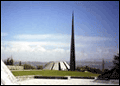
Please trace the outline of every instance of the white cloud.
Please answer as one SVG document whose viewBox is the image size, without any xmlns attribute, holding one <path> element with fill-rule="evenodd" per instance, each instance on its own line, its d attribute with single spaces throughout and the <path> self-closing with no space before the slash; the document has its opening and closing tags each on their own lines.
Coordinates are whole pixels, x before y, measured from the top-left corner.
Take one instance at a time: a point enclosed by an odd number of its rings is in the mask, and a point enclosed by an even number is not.
<svg viewBox="0 0 120 86">
<path fill-rule="evenodd" d="M 36 39 L 51 39 L 49 38 L 54 39 L 59 41 L 41 41 L 37 42 L 21 41 L 2 41 L 1 44 L 1 55 L 3 59 L 6 58 L 7 58 L 12 55 L 16 60 L 27 61 L 53 61 L 68 60 L 69 62 L 70 56 L 70 42 L 71 36 L 69 35 L 51 35 L 47 34 L 49 35 L 19 35 L 14 38 L 19 39 Z M 97 58 L 101 51 L 101 54 L 105 54 L 102 56 L 106 56 L 106 58 L 108 57 L 107 54 L 110 54 L 109 50 L 108 48 L 105 52 L 103 48 L 101 48 L 97 49 L 97 54 L 95 51 L 92 55 L 91 52 L 93 51 L 85 52 L 81 52 L 80 49 L 85 49 L 85 47 L 88 48 L 88 46 L 92 46 L 90 45 L 86 44 L 92 41 L 101 41 L 110 40 L 109 38 L 101 37 L 94 37 L 80 36 L 76 36 L 75 41 L 76 56 L 76 60 L 87 59 L 91 58 L 89 57 L 96 58 Z M 85 41 L 87 43 L 81 43 L 81 41 Z M 50 47 L 50 49 L 47 49 L 47 47 Z M 66 41 L 61 41 L 63 39 Z M 96 46 L 94 46 L 90 47 L 92 48 Z"/>
<path fill-rule="evenodd" d="M 44 35 L 32 35 L 28 34 L 30 35 L 23 34 L 22 35 L 18 35 L 14 36 L 14 38 L 19 39 L 44 39 L 52 37 L 51 36 L 51 35 L 48 34 Z"/>
<path fill-rule="evenodd" d="M 1 33 L 1 37 L 6 36 L 9 34 L 2 32 Z"/>
<path fill-rule="evenodd" d="M 18 46 L 23 46 L 27 45 L 34 46 L 40 45 L 41 46 L 48 46 L 57 47 L 55 48 L 60 47 L 70 47 L 70 43 L 58 42 L 56 42 L 52 41 L 54 42 L 47 41 L 33 42 L 17 41 L 3 41 L 2 45 L 3 44 L 5 45 L 9 45 L 13 46 L 11 45 Z M 84 47 L 86 45 L 82 44 L 78 44 L 76 43 L 75 47 Z"/>
<path fill-rule="evenodd" d="M 41 46 L 39 42 L 36 43 L 35 41 L 34 43 L 30 42 L 13 42 L 15 41 L 10 42 L 2 43 L 1 48 L 1 55 L 2 59 L 3 59 L 7 58 L 12 55 L 15 60 L 28 61 L 55 61 L 67 60 L 68 62 L 70 59 L 70 49 L 65 50 L 64 48 L 57 47 L 53 49 L 46 49 L 42 44 Z M 80 61 L 84 59 L 84 60 L 91 59 L 103 59 L 101 58 L 109 59 L 113 58 L 114 53 L 112 52 L 116 50 L 115 49 L 111 47 L 98 47 L 97 46 L 96 51 L 92 51 L 86 52 L 85 50 L 83 51 L 77 50 L 75 51 L 76 55 L 76 61 Z"/>
<path fill-rule="evenodd" d="M 111 38 L 103 37 L 99 37 L 95 36 L 95 37 L 90 36 L 92 37 L 88 36 L 76 36 L 76 40 L 87 41 L 102 41 L 111 40 Z"/>
<path fill-rule="evenodd" d="M 70 35 L 56 34 L 40 34 L 42 35 L 38 34 L 37 35 L 25 34 L 20 34 L 22 35 L 18 35 L 14 36 L 14 38 L 19 39 L 60 39 L 65 38 L 66 40 L 66 38 L 70 39 Z"/>
<path fill-rule="evenodd" d="M 68 51 L 61 48 L 49 49 L 51 50 L 46 49 L 41 45 L 38 44 L 40 43 L 35 43 L 29 42 L 31 43 L 27 42 L 13 42 L 5 43 L 5 42 L 3 43 L 2 42 L 1 49 L 2 57 L 3 59 L 7 58 L 12 55 L 15 60 L 30 61 L 49 61 L 54 60 L 52 61 L 62 60 L 60 59 L 64 57 L 65 58 L 68 56 L 66 55 L 70 56 L 66 53 L 68 53 Z M 4 43 L 7 44 L 5 45 L 4 45 Z M 8 46 L 6 47 L 5 47 L 6 45 Z"/>
<path fill-rule="evenodd" d="M 20 39 L 37 39 L 35 40 L 40 39 L 51 39 L 52 40 L 53 39 L 62 41 L 60 40 L 66 40 L 64 41 L 70 42 L 71 38 L 71 35 L 59 34 L 44 34 L 38 35 L 40 34 L 36 35 L 24 34 L 20 35 L 13 36 L 15 37 L 13 38 Z M 100 37 L 94 36 L 96 37 L 85 36 L 75 35 L 75 40 L 79 41 L 77 40 L 86 41 L 100 41 L 111 40 L 111 38 L 104 37 Z"/>
<path fill-rule="evenodd" d="M 71 35 L 61 34 L 45 34 L 39 35 L 41 34 L 36 35 L 24 34 L 20 35 L 13 36 L 15 37 L 13 38 L 18 39 L 22 41 L 24 40 L 29 41 L 38 41 L 38 40 L 41 42 L 28 42 L 31 44 L 36 44 L 45 46 L 49 46 L 62 47 L 70 47 L 71 39 Z M 105 41 L 109 41 L 113 39 L 111 38 L 104 37 L 100 37 L 94 36 L 96 37 L 85 36 L 75 35 L 75 47 L 83 47 L 90 46 L 90 44 L 97 43 L 101 43 L 99 42 L 105 43 Z"/>
</svg>

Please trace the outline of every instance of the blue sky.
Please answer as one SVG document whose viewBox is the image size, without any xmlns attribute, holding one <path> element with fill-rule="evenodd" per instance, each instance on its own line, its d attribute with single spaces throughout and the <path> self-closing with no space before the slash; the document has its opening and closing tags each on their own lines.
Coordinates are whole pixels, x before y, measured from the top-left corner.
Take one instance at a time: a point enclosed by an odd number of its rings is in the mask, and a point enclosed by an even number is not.
<svg viewBox="0 0 120 86">
<path fill-rule="evenodd" d="M 20 1 L 1 1 L 1 55 L 2 59 L 5 59 L 11 56 L 16 60 L 27 61 L 55 61 L 64 60 L 69 61 L 70 57 L 70 41 L 71 37 L 72 21 L 72 11 L 74 11 L 74 22 L 75 36 L 75 40 L 76 60 L 78 61 L 82 60 L 99 59 L 113 59 L 113 55 L 115 55 L 118 51 L 119 53 L 119 2 L 117 1 L 54 1 Z"/>
</svg>

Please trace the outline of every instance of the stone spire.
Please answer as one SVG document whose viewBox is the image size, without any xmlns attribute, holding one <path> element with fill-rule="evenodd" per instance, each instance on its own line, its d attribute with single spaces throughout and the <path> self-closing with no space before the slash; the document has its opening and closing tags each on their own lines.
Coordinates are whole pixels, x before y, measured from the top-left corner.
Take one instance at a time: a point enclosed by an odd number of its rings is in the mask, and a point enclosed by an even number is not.
<svg viewBox="0 0 120 86">
<path fill-rule="evenodd" d="M 71 45 L 70 58 L 70 69 L 71 71 L 75 71 L 75 50 L 74 37 L 74 11 L 72 14 L 72 30 L 71 41 Z"/>
<path fill-rule="evenodd" d="M 104 63 L 105 65 L 104 60 L 103 58 L 102 65 L 102 72 L 104 72 Z"/>
</svg>

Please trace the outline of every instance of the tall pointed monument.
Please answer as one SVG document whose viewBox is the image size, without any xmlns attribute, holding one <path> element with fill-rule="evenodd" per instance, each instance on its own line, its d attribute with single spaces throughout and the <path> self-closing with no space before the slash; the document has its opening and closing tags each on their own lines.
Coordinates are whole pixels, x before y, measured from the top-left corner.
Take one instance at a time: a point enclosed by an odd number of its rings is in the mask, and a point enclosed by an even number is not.
<svg viewBox="0 0 120 86">
<path fill-rule="evenodd" d="M 71 71 L 75 71 L 75 50 L 74 37 L 74 11 L 72 14 L 72 30 L 71 41 L 71 45 L 70 58 L 70 69 Z"/>
</svg>

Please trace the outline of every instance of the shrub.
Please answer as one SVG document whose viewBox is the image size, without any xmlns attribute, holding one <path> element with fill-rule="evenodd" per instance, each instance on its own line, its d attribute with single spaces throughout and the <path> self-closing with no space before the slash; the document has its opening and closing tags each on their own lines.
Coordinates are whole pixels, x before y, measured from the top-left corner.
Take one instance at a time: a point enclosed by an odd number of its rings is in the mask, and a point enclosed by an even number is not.
<svg viewBox="0 0 120 86">
<path fill-rule="evenodd" d="M 7 65 L 14 65 L 14 61 L 12 57 L 10 58 L 9 58 L 3 62 Z"/>
<path fill-rule="evenodd" d="M 30 65 L 31 64 L 24 64 L 24 69 L 35 69 L 35 67 Z"/>
<path fill-rule="evenodd" d="M 37 65 L 37 69 L 43 69 L 43 66 L 41 65 Z"/>
<path fill-rule="evenodd" d="M 99 69 L 98 69 L 86 66 L 81 66 L 83 67 L 77 67 L 76 70 L 82 72 L 87 71 L 98 74 L 101 74 L 103 72 Z"/>
</svg>

